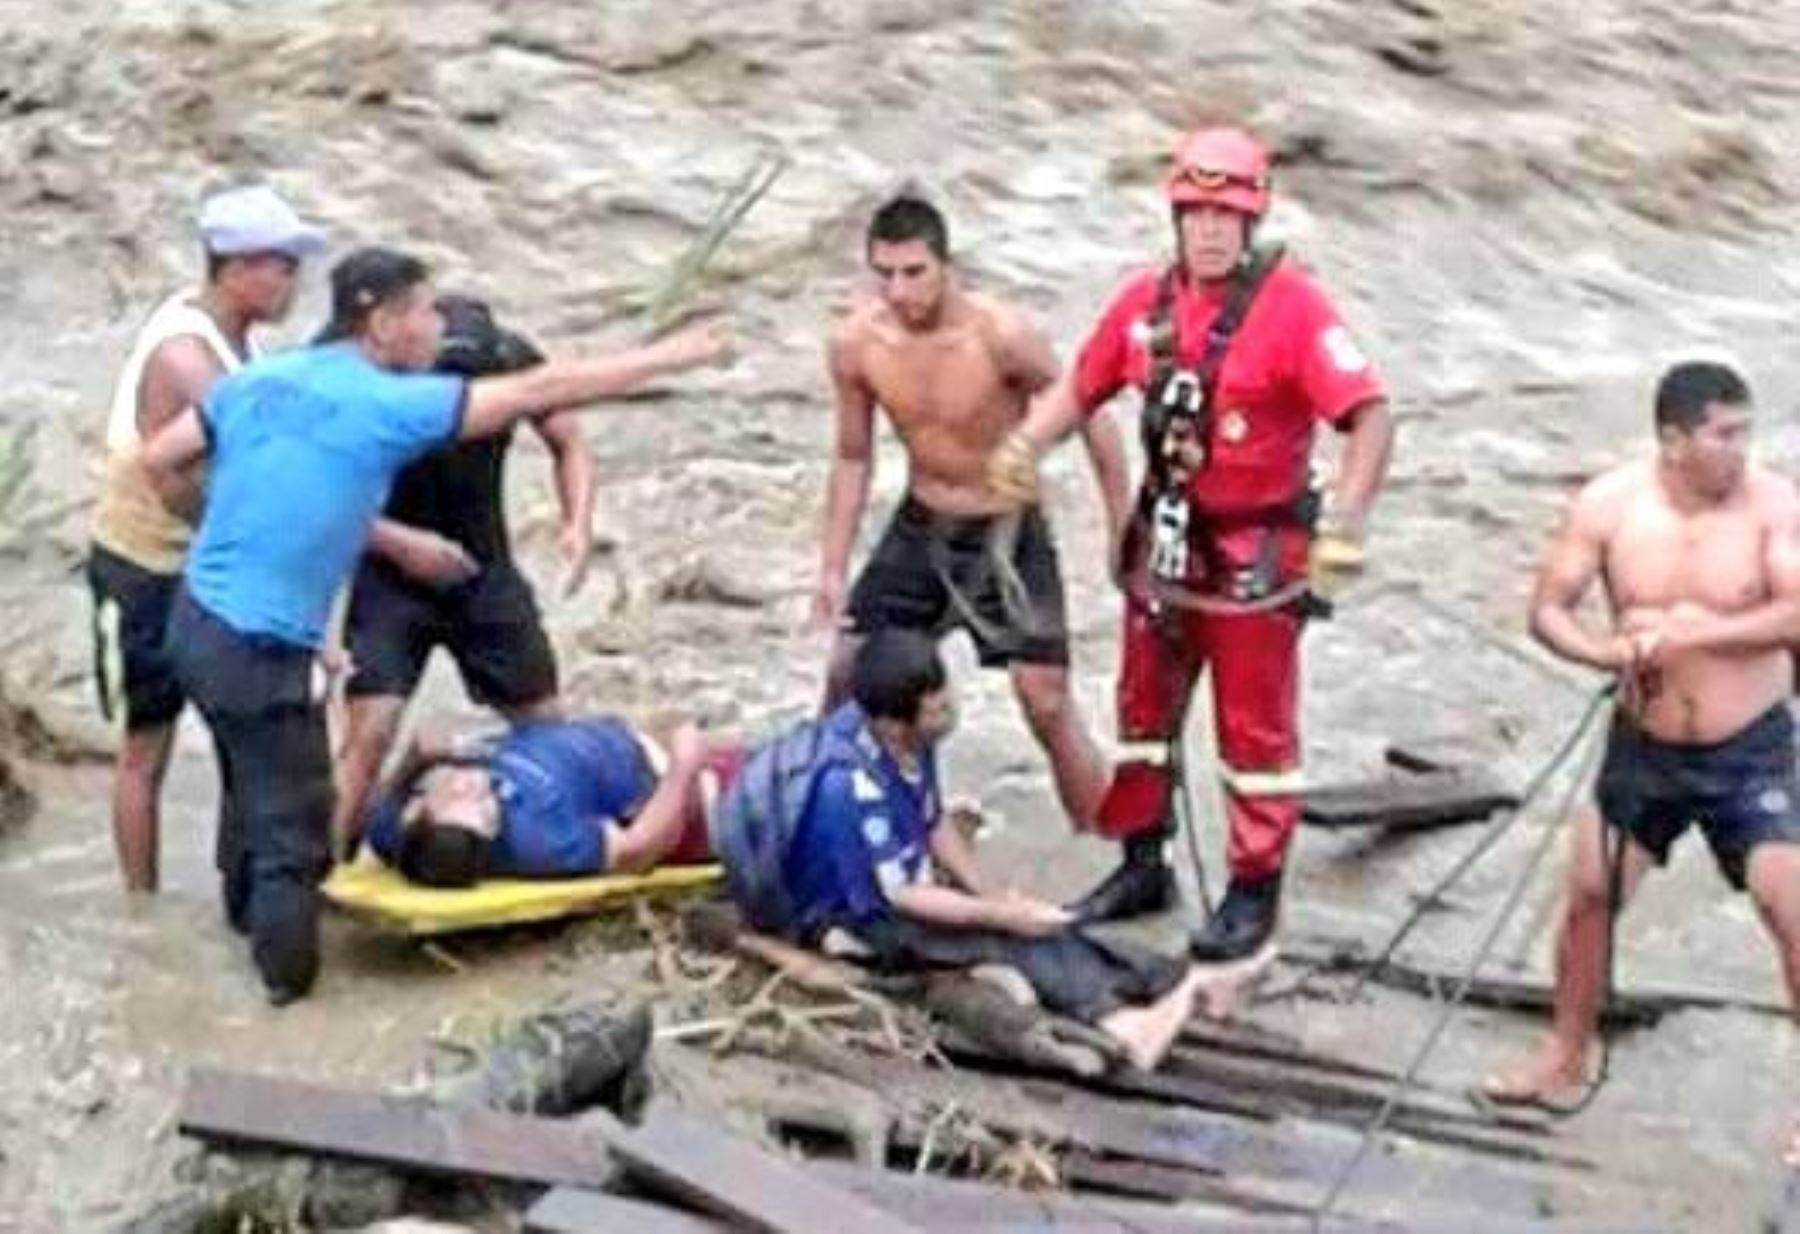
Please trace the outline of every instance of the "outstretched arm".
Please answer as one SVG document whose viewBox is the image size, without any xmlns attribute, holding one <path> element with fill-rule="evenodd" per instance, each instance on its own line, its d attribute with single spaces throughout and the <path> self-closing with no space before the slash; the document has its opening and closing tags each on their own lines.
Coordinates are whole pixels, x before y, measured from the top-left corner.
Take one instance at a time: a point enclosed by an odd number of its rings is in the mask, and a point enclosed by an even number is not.
<svg viewBox="0 0 1800 1234">
<path fill-rule="evenodd" d="M 653 343 L 590 358 L 551 361 L 519 373 L 479 378 L 470 382 L 458 436 L 465 439 L 496 435 L 523 418 L 580 408 L 630 391 L 656 378 L 714 362 L 728 352 L 727 337 L 719 323 L 710 323 L 671 334 Z"/>
</svg>

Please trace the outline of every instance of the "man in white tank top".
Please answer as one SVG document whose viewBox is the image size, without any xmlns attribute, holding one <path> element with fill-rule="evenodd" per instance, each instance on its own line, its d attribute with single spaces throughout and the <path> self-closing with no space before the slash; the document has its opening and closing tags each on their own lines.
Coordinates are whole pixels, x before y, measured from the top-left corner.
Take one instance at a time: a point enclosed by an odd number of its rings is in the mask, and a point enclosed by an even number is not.
<svg viewBox="0 0 1800 1234">
<path fill-rule="evenodd" d="M 123 723 L 112 804 L 115 841 L 126 886 L 133 891 L 155 891 L 158 881 L 159 793 L 183 699 L 163 649 L 164 631 L 199 506 L 203 476 L 196 468 L 186 499 L 170 504 L 150 482 L 139 459 L 141 443 L 188 407 L 197 406 L 215 380 L 255 355 L 249 334 L 254 325 L 281 320 L 290 308 L 300 261 L 323 248 L 323 236 L 266 186 L 222 191 L 203 202 L 198 222 L 207 262 L 203 286 L 171 296 L 145 322 L 118 380 L 108 423 L 105 479 L 94 512 L 88 574 L 95 603 L 96 667 L 102 710 Z"/>
</svg>

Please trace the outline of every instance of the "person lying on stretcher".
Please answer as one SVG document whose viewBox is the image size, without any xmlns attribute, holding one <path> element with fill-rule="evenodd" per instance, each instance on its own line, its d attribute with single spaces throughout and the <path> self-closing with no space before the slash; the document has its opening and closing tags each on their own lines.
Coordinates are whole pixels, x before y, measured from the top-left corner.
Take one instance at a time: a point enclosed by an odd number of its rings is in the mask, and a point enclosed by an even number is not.
<svg viewBox="0 0 1800 1234">
<path fill-rule="evenodd" d="M 708 741 L 691 724 L 677 728 L 664 748 L 617 717 L 526 721 L 494 737 L 416 737 L 364 816 L 370 848 L 412 882 L 435 887 L 468 887 L 485 878 L 568 878 L 644 872 L 657 866 L 711 861 L 706 811 L 743 760 L 735 745 Z"/>
<path fill-rule="evenodd" d="M 1097 1027 L 1116 1041 L 1134 1066 L 1156 1067 L 1194 1009 L 1205 969 L 1098 939 L 1077 927 L 1066 910 L 1017 890 L 996 888 L 983 876 L 960 826 L 944 817 L 937 774 L 937 747 L 954 726 L 954 704 L 936 647 L 924 633 L 895 628 L 873 632 L 856 653 L 850 682 L 852 699 L 824 719 L 799 722 L 749 755 L 711 820 L 713 837 L 732 897 L 752 928 L 890 973 L 1000 966 L 1018 971 L 1047 1010 Z"/>
</svg>

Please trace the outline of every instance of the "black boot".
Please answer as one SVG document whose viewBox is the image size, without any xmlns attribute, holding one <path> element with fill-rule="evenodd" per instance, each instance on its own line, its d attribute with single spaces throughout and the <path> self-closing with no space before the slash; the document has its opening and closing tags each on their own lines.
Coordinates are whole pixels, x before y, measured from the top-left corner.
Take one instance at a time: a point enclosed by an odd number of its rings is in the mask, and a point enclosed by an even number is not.
<svg viewBox="0 0 1800 1234">
<path fill-rule="evenodd" d="M 1124 859 L 1118 867 L 1086 895 L 1066 906 L 1079 925 L 1128 919 L 1166 911 L 1175 903 L 1177 895 L 1174 875 L 1165 858 L 1163 835 L 1136 836 L 1126 841 Z"/>
<path fill-rule="evenodd" d="M 1278 873 L 1253 882 L 1232 880 L 1218 909 L 1204 927 L 1190 938 L 1190 954 L 1196 961 L 1204 963 L 1224 963 L 1244 959 L 1256 953 L 1273 937 L 1277 923 L 1282 876 Z"/>
</svg>

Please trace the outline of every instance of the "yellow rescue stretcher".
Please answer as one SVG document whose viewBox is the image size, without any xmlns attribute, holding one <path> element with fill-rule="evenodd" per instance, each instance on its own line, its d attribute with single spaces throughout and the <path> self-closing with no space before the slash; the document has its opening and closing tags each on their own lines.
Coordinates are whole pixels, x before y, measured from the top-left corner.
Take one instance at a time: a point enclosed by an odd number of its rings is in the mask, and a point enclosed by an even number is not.
<svg viewBox="0 0 1800 1234">
<path fill-rule="evenodd" d="M 335 869 L 322 888 L 327 901 L 356 918 L 390 932 L 419 937 L 544 921 L 589 914 L 639 897 L 672 895 L 707 888 L 718 882 L 723 870 L 716 864 L 664 867 L 639 875 L 610 875 L 564 879 L 493 879 L 462 889 L 438 889 L 414 885 L 380 860 L 367 856 L 355 863 Z"/>
</svg>

